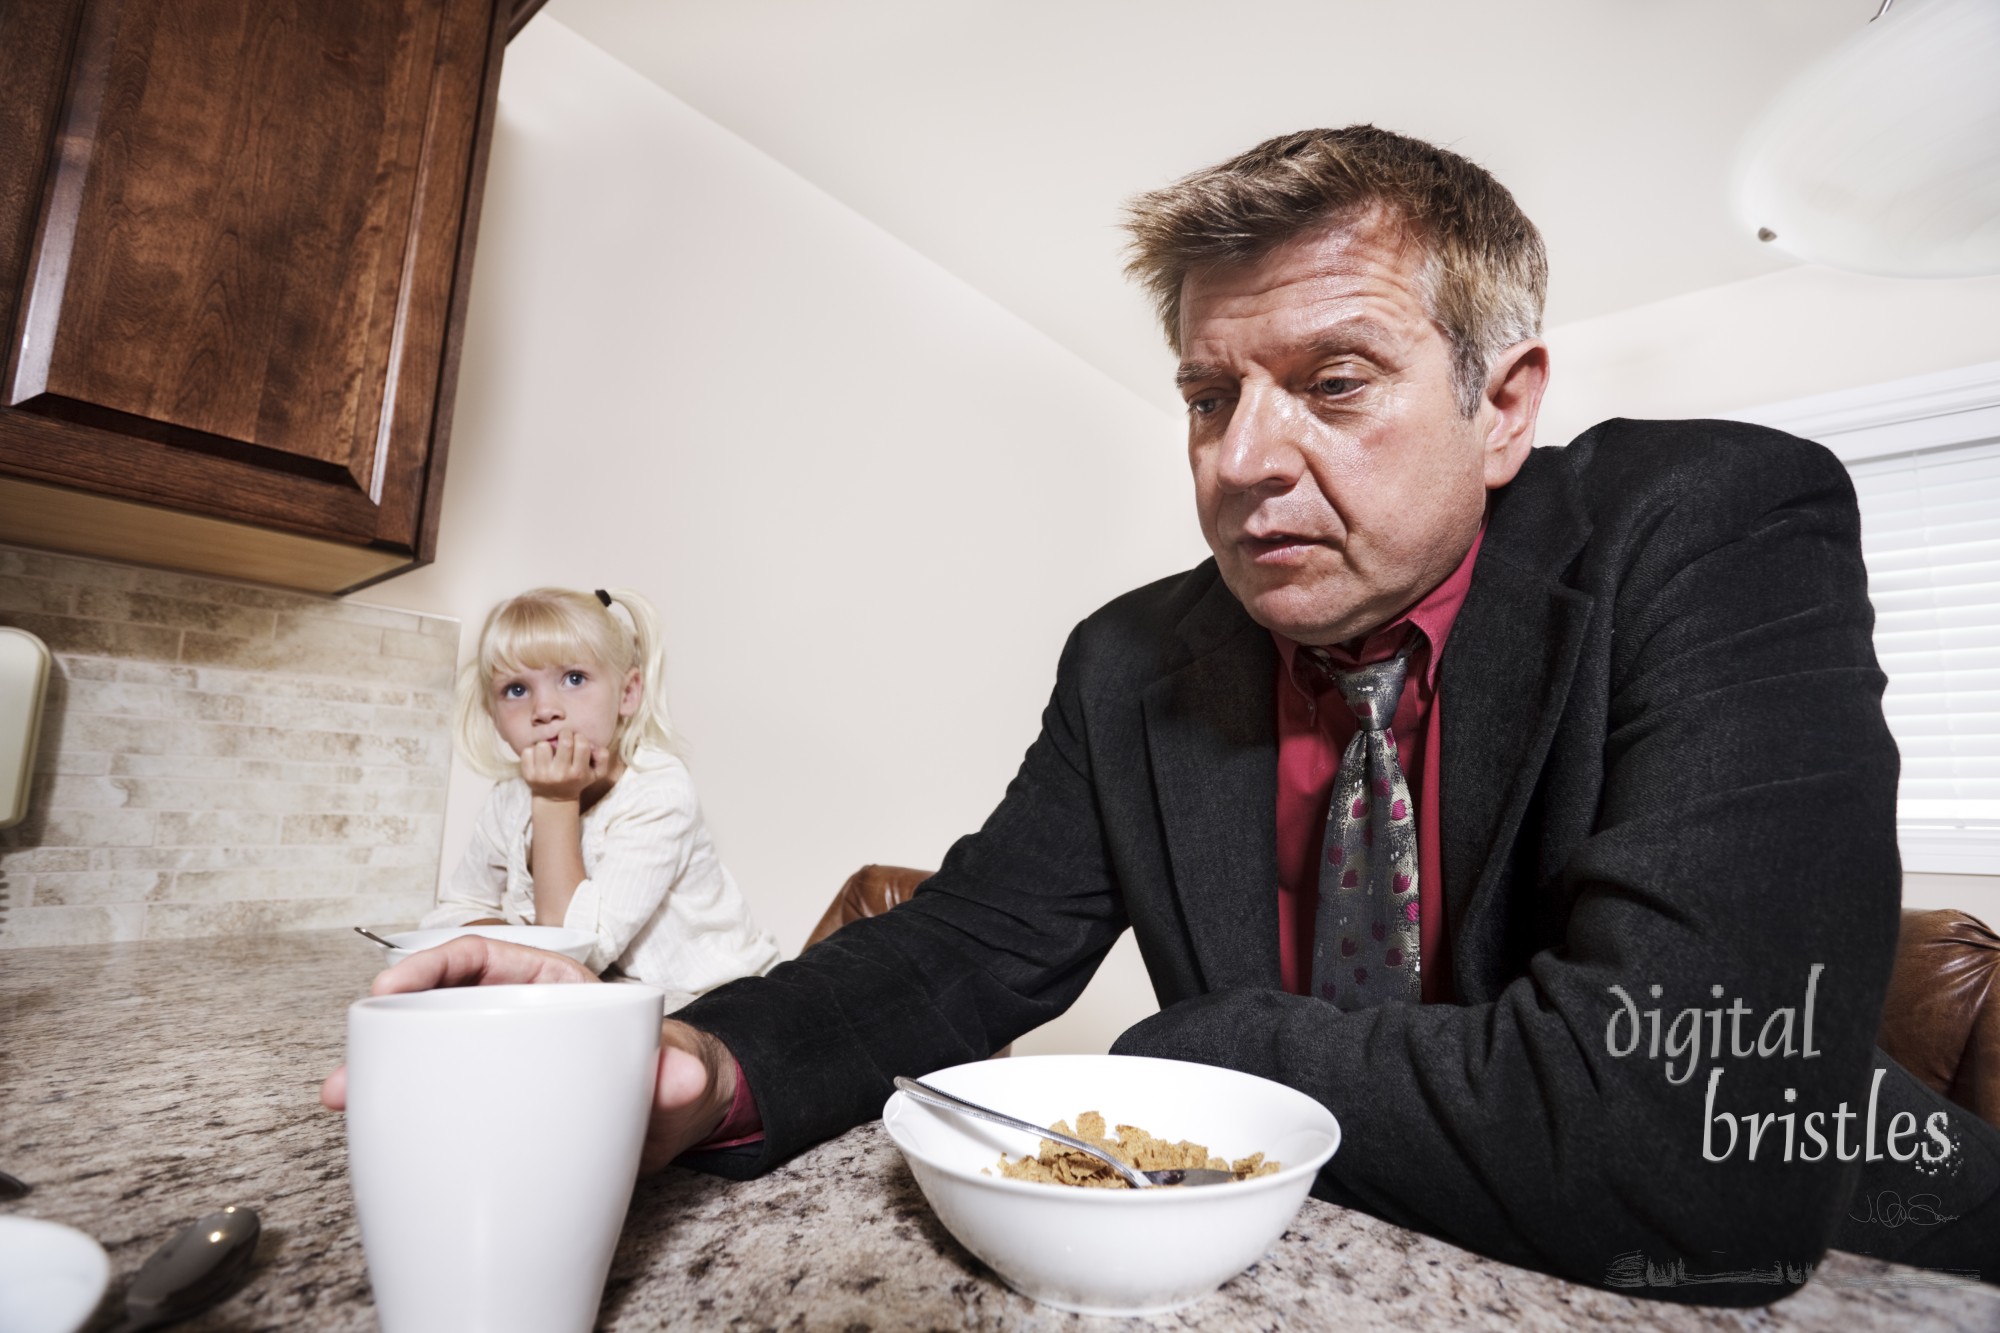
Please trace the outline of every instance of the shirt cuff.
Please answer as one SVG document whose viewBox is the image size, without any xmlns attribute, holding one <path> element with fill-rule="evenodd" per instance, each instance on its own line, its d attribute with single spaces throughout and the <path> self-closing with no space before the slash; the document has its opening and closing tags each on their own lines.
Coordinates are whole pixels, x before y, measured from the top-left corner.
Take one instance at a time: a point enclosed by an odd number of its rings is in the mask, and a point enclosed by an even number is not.
<svg viewBox="0 0 2000 1333">
<path fill-rule="evenodd" d="M 740 1062 L 735 1062 L 735 1090 L 729 1110 L 712 1135 L 688 1151 L 712 1151 L 760 1141 L 763 1137 L 762 1121 Z"/>
<path fill-rule="evenodd" d="M 598 925 L 601 909 L 601 895 L 593 881 L 587 877 L 578 883 L 561 921 L 541 924 L 559 924 L 564 927 L 583 931 L 592 935 L 594 940 L 586 965 L 594 972 L 602 975 L 617 959 L 617 954 L 609 952 L 609 944 Z"/>
</svg>

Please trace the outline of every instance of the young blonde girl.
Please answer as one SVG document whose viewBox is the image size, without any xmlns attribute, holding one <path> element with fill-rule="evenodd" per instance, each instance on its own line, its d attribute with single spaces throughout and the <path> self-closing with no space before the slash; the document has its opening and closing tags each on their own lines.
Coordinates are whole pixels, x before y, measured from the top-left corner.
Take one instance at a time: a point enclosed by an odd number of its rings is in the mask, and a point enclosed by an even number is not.
<svg viewBox="0 0 2000 1333">
<path fill-rule="evenodd" d="M 589 964 L 597 972 L 610 968 L 667 990 L 670 1010 L 727 981 L 767 971 L 780 957 L 775 941 L 755 924 L 731 875 L 717 859 L 687 770 L 673 754 L 664 694 L 660 619 L 644 598 L 628 590 L 584 592 L 542 587 L 502 602 L 485 619 L 475 656 L 458 678 L 456 741 L 470 767 L 498 780 L 474 826 L 465 855 L 423 924 L 428 927 L 484 923 L 562 925 L 596 936 Z"/>
</svg>

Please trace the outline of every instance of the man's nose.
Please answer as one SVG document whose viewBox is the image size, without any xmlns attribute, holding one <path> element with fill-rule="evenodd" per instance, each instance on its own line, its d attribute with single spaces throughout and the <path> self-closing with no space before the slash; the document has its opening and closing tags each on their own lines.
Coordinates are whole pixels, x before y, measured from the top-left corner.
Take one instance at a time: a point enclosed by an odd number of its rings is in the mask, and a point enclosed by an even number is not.
<svg viewBox="0 0 2000 1333">
<path fill-rule="evenodd" d="M 1297 405 L 1289 396 L 1273 386 L 1243 386 L 1222 439 L 1217 465 L 1218 479 L 1229 491 L 1244 492 L 1261 488 L 1284 490 L 1297 481 L 1304 461 L 1297 433 L 1302 429 Z"/>
</svg>

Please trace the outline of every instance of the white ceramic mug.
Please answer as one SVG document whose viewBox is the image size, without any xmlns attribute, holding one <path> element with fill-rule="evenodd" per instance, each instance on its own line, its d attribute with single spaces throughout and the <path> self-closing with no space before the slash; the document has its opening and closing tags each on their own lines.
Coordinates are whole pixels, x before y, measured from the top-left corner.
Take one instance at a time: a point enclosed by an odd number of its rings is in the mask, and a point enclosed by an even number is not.
<svg viewBox="0 0 2000 1333">
<path fill-rule="evenodd" d="M 348 1008 L 347 1127 L 352 1187 L 379 1321 L 385 1333 L 555 1333 L 592 1328 L 636 1177 L 656 1076 L 663 996 L 652 987 L 623 983 L 468 987 L 364 999 Z"/>
</svg>

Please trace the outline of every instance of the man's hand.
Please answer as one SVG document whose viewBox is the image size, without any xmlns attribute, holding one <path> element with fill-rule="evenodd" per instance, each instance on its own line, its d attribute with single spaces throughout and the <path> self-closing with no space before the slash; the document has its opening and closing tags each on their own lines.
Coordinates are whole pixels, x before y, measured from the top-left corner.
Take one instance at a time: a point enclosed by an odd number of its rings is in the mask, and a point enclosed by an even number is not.
<svg viewBox="0 0 2000 1333">
<path fill-rule="evenodd" d="M 607 748 L 594 745 L 574 732 L 564 732 L 551 745 L 535 744 L 520 754 L 519 760 L 520 774 L 534 796 L 546 800 L 576 802 L 587 788 L 610 773 L 612 756 Z"/>
<path fill-rule="evenodd" d="M 713 1135 L 729 1111 L 736 1092 L 737 1062 L 715 1036 L 672 1019 L 665 1019 L 662 1026 L 662 1043 L 652 1111 L 640 1164 L 641 1173 L 657 1170 Z"/>
<path fill-rule="evenodd" d="M 664 1019 L 653 1103 L 640 1169 L 652 1172 L 711 1136 L 726 1116 L 735 1094 L 736 1062 L 719 1040 L 686 1024 Z M 376 976 L 370 994 L 380 996 L 448 987 L 490 984 L 599 984 L 599 978 L 587 968 L 558 954 L 474 936 L 460 936 L 432 949 L 417 952 Z M 330 1110 L 346 1109 L 346 1070 L 336 1069 L 322 1084 L 321 1100 Z"/>
</svg>

